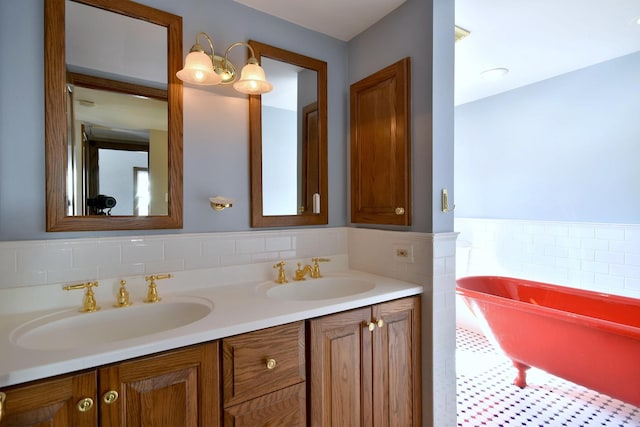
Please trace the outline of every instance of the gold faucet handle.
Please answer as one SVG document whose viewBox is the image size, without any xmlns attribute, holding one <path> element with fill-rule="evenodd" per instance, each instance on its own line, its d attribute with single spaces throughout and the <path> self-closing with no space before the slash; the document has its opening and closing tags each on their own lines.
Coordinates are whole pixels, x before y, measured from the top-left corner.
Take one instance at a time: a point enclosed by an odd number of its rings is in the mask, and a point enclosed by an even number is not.
<svg viewBox="0 0 640 427">
<path fill-rule="evenodd" d="M 278 267 L 278 275 L 276 281 L 276 283 L 281 284 L 289 282 L 286 278 L 285 270 L 284 269 L 285 263 L 286 262 L 282 261 L 273 266 L 274 269 Z"/>
<path fill-rule="evenodd" d="M 322 258 L 316 257 L 311 259 L 314 264 L 312 274 L 313 279 L 314 278 L 318 278 L 322 277 L 321 274 L 319 264 L 321 262 L 328 262 L 331 260 L 327 258 Z"/>
<path fill-rule="evenodd" d="M 157 287 L 155 281 L 160 280 L 171 278 L 174 276 L 171 274 L 160 274 L 158 275 L 151 275 L 145 277 L 145 281 L 150 281 L 147 296 L 144 302 L 151 303 L 156 303 L 162 300 L 158 295 L 157 291 Z"/>
<path fill-rule="evenodd" d="M 73 285 L 67 285 L 62 288 L 67 291 L 71 290 L 75 290 L 86 289 L 83 301 L 83 306 L 80 311 L 83 312 L 91 312 L 99 310 L 101 307 L 97 306 L 92 288 L 98 286 L 98 282 L 97 281 L 93 282 L 89 282 Z"/>
<path fill-rule="evenodd" d="M 161 274 L 155 275 L 145 276 L 145 280 L 153 283 L 154 282 L 157 280 L 161 280 L 166 279 L 173 278 L 173 275 L 169 273 L 167 274 Z"/>
</svg>

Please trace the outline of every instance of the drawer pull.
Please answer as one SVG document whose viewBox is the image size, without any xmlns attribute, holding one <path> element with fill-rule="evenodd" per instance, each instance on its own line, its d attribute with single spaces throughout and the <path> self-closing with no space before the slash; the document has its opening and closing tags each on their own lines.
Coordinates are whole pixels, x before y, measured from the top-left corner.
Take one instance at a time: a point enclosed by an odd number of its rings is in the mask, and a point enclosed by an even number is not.
<svg viewBox="0 0 640 427">
<path fill-rule="evenodd" d="M 103 395 L 103 401 L 107 404 L 111 404 L 115 402 L 118 398 L 119 396 L 118 392 L 114 390 L 110 390 Z"/>
<path fill-rule="evenodd" d="M 85 398 L 81 400 L 77 403 L 77 407 L 80 412 L 86 412 L 90 410 L 94 404 L 93 399 L 89 398 Z"/>
<path fill-rule="evenodd" d="M 267 369 L 272 370 L 276 367 L 277 363 L 275 359 L 271 358 L 269 358 L 268 360 L 267 358 L 266 365 Z"/>
<path fill-rule="evenodd" d="M 0 392 L 0 421 L 2 420 L 4 409 L 4 404 L 6 400 L 6 394 L 2 392 Z"/>
</svg>

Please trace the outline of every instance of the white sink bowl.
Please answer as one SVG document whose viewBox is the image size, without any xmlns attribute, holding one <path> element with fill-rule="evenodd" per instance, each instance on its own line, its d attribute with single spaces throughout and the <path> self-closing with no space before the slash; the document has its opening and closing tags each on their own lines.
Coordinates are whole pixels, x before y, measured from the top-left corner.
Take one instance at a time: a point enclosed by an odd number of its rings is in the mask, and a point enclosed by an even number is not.
<svg viewBox="0 0 640 427">
<path fill-rule="evenodd" d="M 181 327 L 197 321 L 207 316 L 213 309 L 213 303 L 203 298 L 187 297 L 165 298 L 154 304 L 139 302 L 124 308 L 106 308 L 92 313 L 81 313 L 74 308 L 46 315 L 22 324 L 12 331 L 10 339 L 13 344 L 23 348 L 41 350 L 61 350 L 82 347 L 88 347 L 107 342 L 111 342 L 140 337 Z"/>
<path fill-rule="evenodd" d="M 290 281 L 289 283 L 281 284 L 269 283 L 262 286 L 266 288 L 266 296 L 276 299 L 298 301 L 321 300 L 338 298 L 350 296 L 366 292 L 372 290 L 376 285 L 374 281 L 361 278 L 345 277 L 322 277 L 317 279 L 307 279 L 303 281 Z"/>
</svg>

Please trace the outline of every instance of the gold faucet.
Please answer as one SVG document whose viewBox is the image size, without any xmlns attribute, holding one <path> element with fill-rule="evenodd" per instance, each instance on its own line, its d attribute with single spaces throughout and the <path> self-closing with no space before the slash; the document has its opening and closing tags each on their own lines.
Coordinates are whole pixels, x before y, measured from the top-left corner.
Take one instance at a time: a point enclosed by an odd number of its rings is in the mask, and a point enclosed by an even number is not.
<svg viewBox="0 0 640 427">
<path fill-rule="evenodd" d="M 322 262 L 327 262 L 331 259 L 323 258 L 312 258 L 313 266 L 309 265 L 302 267 L 301 263 L 297 263 L 298 268 L 295 272 L 295 280 L 300 281 L 305 279 L 305 275 L 308 273 L 311 278 L 318 278 L 322 277 L 320 270 L 319 263 Z"/>
<path fill-rule="evenodd" d="M 284 267 L 285 263 L 286 262 L 282 261 L 273 266 L 274 269 L 278 267 L 278 276 L 275 282 L 279 284 L 283 284 L 288 282 L 285 272 Z"/>
<path fill-rule="evenodd" d="M 145 280 L 150 282 L 149 284 L 147 296 L 144 302 L 151 303 L 156 303 L 162 300 L 158 295 L 155 281 L 165 279 L 171 278 L 174 276 L 171 274 L 160 274 L 162 275 L 157 275 L 145 276 Z"/>
<path fill-rule="evenodd" d="M 126 280 L 120 280 L 120 287 L 119 292 L 117 297 L 117 301 L 114 305 L 114 307 L 120 307 L 118 308 L 126 307 L 132 305 L 132 304 L 129 299 L 129 293 L 126 289 L 125 287 L 126 283 Z"/>
<path fill-rule="evenodd" d="M 304 276 L 308 273 L 311 275 L 313 268 L 311 265 L 306 265 L 302 267 L 300 262 L 297 263 L 297 268 L 295 271 L 295 276 L 294 280 L 299 281 L 306 280 Z"/>
<path fill-rule="evenodd" d="M 99 282 L 95 281 L 96 282 L 90 282 L 73 285 L 64 286 L 63 289 L 68 291 L 71 290 L 86 289 L 83 301 L 83 306 L 80 310 L 80 312 L 93 312 L 99 310 L 101 307 L 97 306 L 92 287 L 97 287 Z"/>
</svg>

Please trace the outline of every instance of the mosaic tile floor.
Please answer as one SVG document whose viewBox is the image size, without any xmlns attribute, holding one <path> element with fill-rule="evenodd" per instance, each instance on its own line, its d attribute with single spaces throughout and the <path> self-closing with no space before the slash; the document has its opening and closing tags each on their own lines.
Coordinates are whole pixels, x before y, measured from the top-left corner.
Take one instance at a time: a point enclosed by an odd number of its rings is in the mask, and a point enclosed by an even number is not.
<svg viewBox="0 0 640 427">
<path fill-rule="evenodd" d="M 584 427 L 599 426 L 640 427 L 640 408 L 625 403 L 533 368 L 527 372 L 528 387 L 521 389 L 511 384 L 515 376 L 515 370 L 508 359 L 494 350 L 484 336 L 462 328 L 457 328 L 457 337 L 456 366 L 457 372 L 457 426 L 476 427 L 482 426 L 499 427 L 523 426 Z"/>
</svg>

